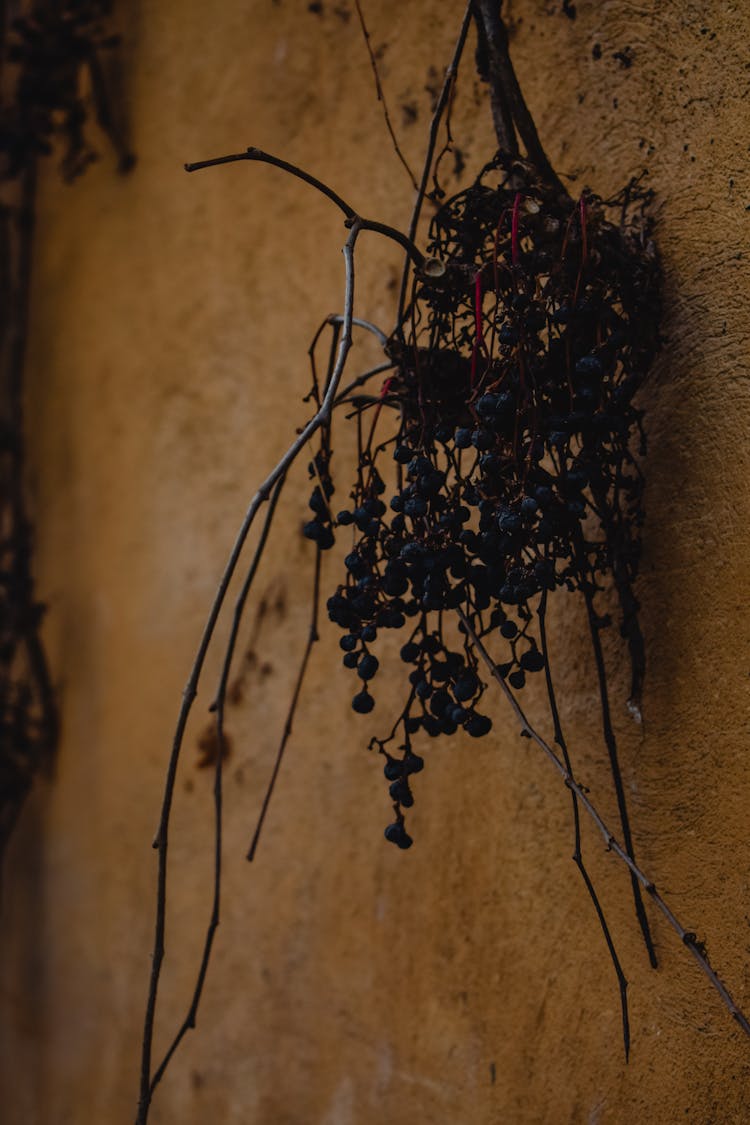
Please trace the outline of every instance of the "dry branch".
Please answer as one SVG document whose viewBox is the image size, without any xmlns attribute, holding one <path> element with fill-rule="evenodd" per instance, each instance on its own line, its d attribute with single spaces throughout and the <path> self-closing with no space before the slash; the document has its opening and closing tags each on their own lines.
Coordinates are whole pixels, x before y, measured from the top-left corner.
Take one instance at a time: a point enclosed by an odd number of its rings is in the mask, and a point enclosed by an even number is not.
<svg viewBox="0 0 750 1125">
<path fill-rule="evenodd" d="M 587 791 L 577 780 L 551 747 L 532 726 L 464 612 L 459 608 L 457 613 L 467 633 L 489 672 L 499 685 L 519 722 L 522 732 L 539 747 L 591 818 L 601 834 L 607 849 L 622 861 L 665 918 L 680 940 L 688 949 L 732 1016 L 746 1035 L 750 1036 L 750 1023 L 717 973 L 712 967 L 701 943 L 697 939 L 695 932 L 686 929 L 676 917 L 657 890 L 655 883 L 645 874 L 615 837 L 588 796 Z"/>
</svg>

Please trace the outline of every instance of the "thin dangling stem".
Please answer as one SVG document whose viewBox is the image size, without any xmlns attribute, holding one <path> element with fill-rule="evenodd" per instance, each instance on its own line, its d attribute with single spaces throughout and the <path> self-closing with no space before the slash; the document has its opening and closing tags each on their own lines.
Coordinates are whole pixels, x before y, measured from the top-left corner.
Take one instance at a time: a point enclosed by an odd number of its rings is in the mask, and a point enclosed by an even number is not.
<svg viewBox="0 0 750 1125">
<path fill-rule="evenodd" d="M 250 863 L 254 860 L 260 837 L 288 742 L 292 732 L 292 727 L 298 704 L 313 645 L 319 639 L 318 622 L 320 595 L 321 551 L 317 547 L 314 574 L 312 600 L 312 615 L 308 635 L 280 742 L 269 782 L 267 787 L 246 858 Z"/>
<path fill-rule="evenodd" d="M 593 602 L 592 583 L 584 573 L 585 560 L 579 540 L 579 558 L 581 562 L 581 586 L 586 606 L 589 628 L 597 674 L 597 680 L 600 703 L 603 736 L 607 749 L 625 846 L 631 859 L 635 859 L 631 828 L 614 731 L 612 726 L 605 665 L 600 636 L 598 619 Z M 652 969 L 659 967 L 638 878 L 631 872 L 631 882 L 636 913 Z"/>
<path fill-rule="evenodd" d="M 335 366 L 320 409 L 301 431 L 252 498 L 230 554 L 213 601 L 183 695 L 168 765 L 159 824 L 153 845 L 158 851 L 157 899 L 154 940 L 142 1045 L 140 1088 L 136 1125 L 146 1125 L 152 1098 L 152 1048 L 158 990 L 165 949 L 169 826 L 179 760 L 188 719 L 195 698 L 206 655 L 230 584 L 250 530 L 262 505 L 268 501 L 273 489 L 317 430 L 329 421 L 348 354 L 352 345 L 352 321 L 354 305 L 354 250 L 363 225 L 356 218 L 351 226 L 344 248 L 345 278 L 344 320 Z"/>
<path fill-rule="evenodd" d="M 524 712 L 460 606 L 456 611 L 477 652 L 500 687 L 520 724 L 522 732 L 539 747 L 554 767 L 567 787 L 573 791 L 599 830 L 609 851 L 622 861 L 646 892 L 685 946 L 720 997 L 727 1009 L 746 1035 L 750 1038 L 750 1023 L 717 973 L 711 965 L 702 942 L 698 940 L 695 932 L 685 929 L 659 893 L 653 881 L 644 873 L 614 836 L 584 789 L 568 769 L 564 762 L 530 724 Z"/>
<path fill-rule="evenodd" d="M 583 860 L 582 852 L 579 804 L 575 791 L 571 787 L 571 798 L 574 822 L 574 847 L 573 860 L 578 868 L 596 912 L 617 978 L 620 998 L 625 1056 L 627 1061 L 629 1056 L 630 1042 L 629 1010 L 627 996 L 628 983 L 623 971 L 605 915 L 593 883 Z M 572 766 L 566 741 L 564 736 L 552 678 L 546 626 L 546 614 L 548 590 L 543 590 L 538 611 L 541 650 L 543 657 L 548 699 L 553 725 L 555 741 L 559 745 L 567 771 L 572 775 Z"/>
</svg>

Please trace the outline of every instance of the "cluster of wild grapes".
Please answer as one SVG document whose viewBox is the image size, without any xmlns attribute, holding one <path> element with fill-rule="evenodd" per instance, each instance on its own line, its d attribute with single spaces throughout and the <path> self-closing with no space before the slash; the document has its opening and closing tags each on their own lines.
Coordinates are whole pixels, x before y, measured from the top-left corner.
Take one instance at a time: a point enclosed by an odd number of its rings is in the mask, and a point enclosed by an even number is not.
<svg viewBox="0 0 750 1125">
<path fill-rule="evenodd" d="M 381 753 L 396 817 L 385 836 L 402 848 L 411 846 L 402 811 L 413 804 L 411 778 L 425 763 L 412 747 L 417 736 L 486 735 L 493 724 L 481 708 L 484 690 L 470 633 L 504 646 L 499 672 L 515 690 L 546 667 L 532 609 L 559 586 L 594 592 L 599 574 L 616 575 L 624 632 L 634 629 L 632 582 L 637 568 L 642 482 L 633 447 L 634 434 L 642 438 L 641 415 L 633 400 L 657 347 L 658 273 L 641 197 L 619 196 L 621 225 L 609 220 L 615 206 L 587 194 L 575 203 L 541 184 L 529 165 L 497 161 L 468 189 L 442 205 L 432 223 L 429 253 L 446 265 L 442 276 L 417 278 L 412 304 L 387 349 L 397 368 L 380 399 L 360 406 L 360 434 L 367 432 L 368 413 L 395 407 L 399 417 L 397 434 L 376 445 L 374 423 L 368 441 L 361 439 L 352 506 L 333 517 L 318 485 L 310 503 L 317 516 L 305 532 L 325 548 L 333 544 L 334 526 L 354 528 L 353 543 L 345 560 L 346 578 L 327 602 L 329 617 L 342 628 L 343 662 L 361 681 L 351 705 L 360 714 L 373 710 L 372 683 L 380 666 L 372 647 L 384 628 L 409 631 L 400 656 L 405 666 L 406 702 L 389 735 L 370 742 Z M 471 626 L 454 624 L 459 609 Z M 499 174 L 498 187 L 486 182 Z"/>
<path fill-rule="evenodd" d="M 71 180 L 81 173 L 96 157 L 85 136 L 87 112 L 80 86 L 80 69 L 95 60 L 97 51 L 115 46 L 119 40 L 105 29 L 113 6 L 112 0 L 64 0 L 58 4 L 34 4 L 27 15 L 13 20 L 6 56 L 8 62 L 18 66 L 18 76 L 13 96 L 3 105 L 0 121 L 0 149 L 3 159 L 2 176 L 8 179 L 15 178 L 36 156 L 50 154 L 55 137 L 61 137 L 66 145 L 61 168 L 65 179 Z M 96 84 L 98 70 L 93 76 Z"/>
</svg>

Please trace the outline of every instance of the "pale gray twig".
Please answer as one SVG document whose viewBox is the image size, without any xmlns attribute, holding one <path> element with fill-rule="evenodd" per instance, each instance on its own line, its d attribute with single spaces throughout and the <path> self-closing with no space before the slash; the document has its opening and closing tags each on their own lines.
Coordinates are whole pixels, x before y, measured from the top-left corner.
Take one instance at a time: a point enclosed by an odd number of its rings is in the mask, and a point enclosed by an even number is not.
<svg viewBox="0 0 750 1125">
<path fill-rule="evenodd" d="M 351 322 L 355 326 L 360 327 L 368 331 L 375 336 L 384 348 L 388 342 L 388 338 L 384 332 L 371 322 L 361 318 L 353 317 Z M 339 324 L 343 323 L 343 316 L 340 314 L 332 314 L 327 319 L 327 323 L 332 324 Z"/>
</svg>

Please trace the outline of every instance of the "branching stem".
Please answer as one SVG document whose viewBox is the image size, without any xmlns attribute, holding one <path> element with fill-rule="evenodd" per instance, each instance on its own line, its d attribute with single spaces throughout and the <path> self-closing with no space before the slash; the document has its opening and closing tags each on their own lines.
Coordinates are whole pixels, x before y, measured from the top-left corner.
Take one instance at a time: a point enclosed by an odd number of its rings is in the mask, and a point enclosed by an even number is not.
<svg viewBox="0 0 750 1125">
<path fill-rule="evenodd" d="M 178 764 L 186 727 L 211 639 L 231 581 L 252 525 L 259 510 L 314 433 L 329 421 L 348 354 L 352 344 L 352 323 L 354 303 L 354 251 L 362 226 L 361 220 L 354 218 L 344 247 L 345 275 L 344 321 L 335 364 L 321 407 L 300 433 L 256 492 L 248 508 L 215 595 L 192 668 L 184 691 L 167 770 L 161 813 L 154 846 L 158 851 L 157 900 L 154 942 L 142 1047 L 140 1093 L 136 1125 L 146 1125 L 152 1096 L 151 1058 L 157 995 L 165 947 L 169 824 Z"/>
<path fill-rule="evenodd" d="M 318 620 L 320 593 L 321 553 L 319 547 L 316 552 L 312 601 L 312 615 L 306 643 L 300 663 L 298 674 L 273 768 L 247 855 L 247 860 L 251 862 L 254 860 L 263 826 L 273 794 L 287 744 L 292 732 L 292 727 L 311 653 L 314 643 L 319 639 Z"/>
<path fill-rule="evenodd" d="M 490 673 L 499 685 L 520 724 L 522 730 L 542 751 L 587 812 L 603 837 L 606 847 L 622 861 L 665 918 L 680 940 L 687 948 L 735 1020 L 746 1035 L 750 1038 L 750 1023 L 717 973 L 711 965 L 703 947 L 693 931 L 688 931 L 679 921 L 661 896 L 652 880 L 644 873 L 614 836 L 583 788 L 553 749 L 533 728 L 463 610 L 459 607 L 456 611 L 479 655 Z"/>
<path fill-rule="evenodd" d="M 356 210 L 326 184 L 297 166 L 254 147 L 249 147 L 245 152 L 228 155 L 203 161 L 185 164 L 185 171 L 191 172 L 224 164 L 245 160 L 261 162 L 281 169 L 293 176 L 307 183 L 333 202 L 345 215 L 346 225 L 350 227 L 356 223 L 360 231 L 365 230 L 381 234 L 402 246 L 419 270 L 423 267 L 425 259 L 411 238 L 389 225 L 361 217 Z"/>
<path fill-rule="evenodd" d="M 627 997 L 627 982 L 603 909 L 592 880 L 584 863 L 582 852 L 580 814 L 577 794 L 571 787 L 571 797 L 574 825 L 574 847 L 573 860 L 578 868 L 595 909 L 617 978 L 620 997 L 624 1048 L 627 1061 L 629 1055 L 630 1043 L 629 1011 Z M 563 731 L 551 672 L 549 648 L 546 629 L 547 589 L 542 594 L 538 611 L 540 644 L 544 662 L 547 692 L 555 739 L 561 750 L 566 771 L 572 775 L 572 765 Z"/>
</svg>

